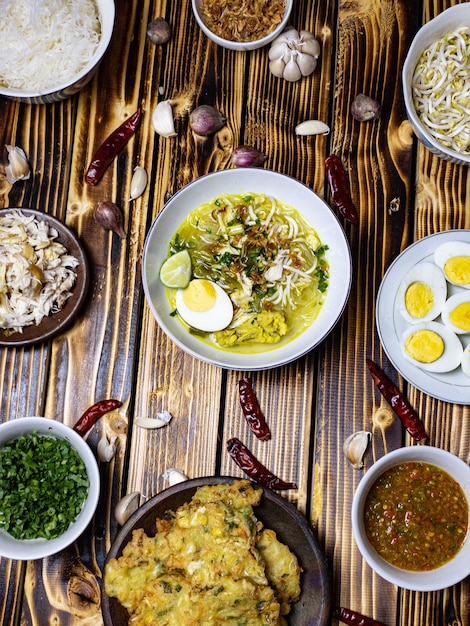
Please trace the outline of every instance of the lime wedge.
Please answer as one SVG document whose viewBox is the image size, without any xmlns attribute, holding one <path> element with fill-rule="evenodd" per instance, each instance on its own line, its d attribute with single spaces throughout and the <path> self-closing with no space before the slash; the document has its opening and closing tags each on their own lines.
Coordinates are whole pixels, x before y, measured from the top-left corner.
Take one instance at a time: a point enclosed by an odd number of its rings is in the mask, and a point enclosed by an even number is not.
<svg viewBox="0 0 470 626">
<path fill-rule="evenodd" d="M 191 259 L 188 250 L 183 250 L 167 258 L 160 269 L 160 279 L 163 285 L 169 288 L 186 288 L 189 283 L 191 276 Z"/>
</svg>

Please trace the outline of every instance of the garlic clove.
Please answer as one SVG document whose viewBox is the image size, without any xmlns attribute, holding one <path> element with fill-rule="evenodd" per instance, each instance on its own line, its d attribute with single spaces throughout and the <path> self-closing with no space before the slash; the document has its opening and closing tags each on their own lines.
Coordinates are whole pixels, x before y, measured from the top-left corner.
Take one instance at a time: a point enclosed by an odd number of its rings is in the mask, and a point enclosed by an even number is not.
<svg viewBox="0 0 470 626">
<path fill-rule="evenodd" d="M 114 458 L 116 451 L 116 446 L 117 436 L 113 435 L 109 441 L 106 434 L 104 433 L 97 445 L 97 454 L 99 459 L 104 462 L 110 462 Z"/>
<path fill-rule="evenodd" d="M 168 481 L 169 485 L 171 486 L 188 480 L 188 477 L 180 470 L 176 468 L 168 468 L 162 475 L 163 478 Z"/>
<path fill-rule="evenodd" d="M 30 169 L 28 161 L 24 151 L 20 147 L 9 145 L 5 145 L 8 153 L 8 164 L 5 168 L 5 172 L 7 180 L 11 185 L 18 181 L 29 179 L 30 175 Z"/>
<path fill-rule="evenodd" d="M 177 136 L 175 130 L 171 100 L 159 101 L 152 114 L 152 125 L 156 133 L 163 137 L 167 138 Z"/>
<path fill-rule="evenodd" d="M 301 45 L 301 49 L 302 53 L 311 56 L 316 59 L 318 59 L 320 55 L 320 45 L 318 41 L 312 36 L 309 38 L 304 37 Z"/>
<path fill-rule="evenodd" d="M 131 201 L 141 196 L 143 193 L 146 187 L 148 179 L 147 173 L 145 169 L 139 166 L 136 166 L 132 177 L 131 184 L 131 195 L 128 201 Z"/>
<path fill-rule="evenodd" d="M 360 469 L 364 466 L 363 458 L 371 438 L 371 433 L 367 431 L 357 431 L 349 436 L 345 441 L 343 447 L 343 451 L 350 464 L 356 469 Z"/>
<path fill-rule="evenodd" d="M 302 76 L 308 76 L 313 73 L 317 65 L 317 58 L 302 52 L 297 55 L 297 63 Z"/>
<path fill-rule="evenodd" d="M 283 59 L 284 58 L 276 58 L 278 59 L 274 59 L 269 62 L 269 69 L 273 75 L 279 78 L 282 78 L 284 74 L 285 67 L 286 65 Z"/>
<path fill-rule="evenodd" d="M 273 44 L 269 50 L 268 55 L 269 60 L 274 60 L 280 58 L 282 58 L 285 54 L 289 52 L 288 45 L 284 42 L 278 42 Z"/>
<path fill-rule="evenodd" d="M 135 425 L 142 428 L 151 429 L 156 429 L 161 428 L 169 424 L 173 416 L 167 411 L 157 413 L 157 418 L 141 417 L 136 417 L 135 421 Z"/>
<path fill-rule="evenodd" d="M 284 79 L 290 82 L 295 82 L 299 80 L 302 76 L 300 69 L 297 62 L 297 54 L 293 54 L 286 64 L 283 74 Z"/>
<path fill-rule="evenodd" d="M 323 122 L 318 120 L 307 120 L 297 125 L 294 132 L 298 135 L 317 135 L 319 134 L 328 135 L 330 131 L 330 127 Z"/>
<path fill-rule="evenodd" d="M 115 509 L 114 514 L 116 520 L 121 526 L 124 525 L 131 515 L 139 508 L 140 498 L 140 492 L 133 492 L 123 497 L 117 504 Z"/>
</svg>

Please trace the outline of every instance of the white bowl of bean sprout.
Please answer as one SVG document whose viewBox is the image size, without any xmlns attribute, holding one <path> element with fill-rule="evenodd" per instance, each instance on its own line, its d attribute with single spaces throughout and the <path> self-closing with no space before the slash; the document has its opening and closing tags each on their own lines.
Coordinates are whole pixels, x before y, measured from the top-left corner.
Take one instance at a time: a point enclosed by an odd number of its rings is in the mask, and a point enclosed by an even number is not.
<svg viewBox="0 0 470 626">
<path fill-rule="evenodd" d="M 456 164 L 470 165 L 470 116 L 468 103 L 470 96 L 469 63 L 466 56 L 470 56 L 470 3 L 462 3 L 449 8 L 424 25 L 417 33 L 407 54 L 402 73 L 403 92 L 407 114 L 415 134 L 422 143 L 432 152 L 442 158 Z"/>
<path fill-rule="evenodd" d="M 301 357 L 321 343 L 340 319 L 349 295 L 352 272 L 350 249 L 342 226 L 330 207 L 307 186 L 291 177 L 262 168 L 235 168 L 207 174 L 187 185 L 172 197 L 158 215 L 147 234 L 142 261 L 143 283 L 147 302 L 160 327 L 174 343 L 192 356 L 214 365 L 233 370 L 259 370 L 277 367 Z M 169 259 L 177 260 L 176 253 L 188 252 L 190 258 L 184 270 L 185 284 L 169 283 L 163 273 L 163 265 Z M 202 297 L 193 288 L 197 285 L 205 285 Z M 225 317 L 227 304 L 231 312 L 228 321 Z"/>
<path fill-rule="evenodd" d="M 114 27 L 115 11 L 114 0 L 77 0 L 73 2 L 66 0 L 6 0 L 2 5 L 2 18 L 0 27 L 3 49 L 0 65 L 0 95 L 24 102 L 36 104 L 49 103 L 66 99 L 76 93 L 92 79 L 110 43 Z"/>
<path fill-rule="evenodd" d="M 244 0 L 237 0 L 231 3 L 229 8 L 218 0 L 192 0 L 192 7 L 197 23 L 206 36 L 218 45 L 222 47 L 237 51 L 247 51 L 260 48 L 272 42 L 285 28 L 289 19 L 293 5 L 293 0 L 265 0 L 255 3 Z"/>
</svg>

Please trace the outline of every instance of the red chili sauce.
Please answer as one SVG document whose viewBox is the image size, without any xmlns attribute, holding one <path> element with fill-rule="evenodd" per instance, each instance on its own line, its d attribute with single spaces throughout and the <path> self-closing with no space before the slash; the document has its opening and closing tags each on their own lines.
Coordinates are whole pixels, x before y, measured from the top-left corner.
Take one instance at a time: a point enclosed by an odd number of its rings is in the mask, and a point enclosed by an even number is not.
<svg viewBox="0 0 470 626">
<path fill-rule="evenodd" d="M 446 472 L 431 464 L 422 462 L 406 462 L 388 469 L 373 484 L 366 499 L 364 511 L 365 530 L 368 538 L 375 550 L 388 562 L 400 568 L 413 571 L 423 571 L 435 569 L 450 560 L 460 549 L 468 531 L 469 525 L 469 506 L 465 495 L 459 484 Z"/>
</svg>

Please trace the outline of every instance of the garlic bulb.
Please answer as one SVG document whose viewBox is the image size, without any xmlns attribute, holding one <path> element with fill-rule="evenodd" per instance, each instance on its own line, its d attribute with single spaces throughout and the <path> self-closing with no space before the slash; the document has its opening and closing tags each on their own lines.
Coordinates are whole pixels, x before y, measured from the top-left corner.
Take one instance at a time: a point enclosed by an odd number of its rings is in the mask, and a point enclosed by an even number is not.
<svg viewBox="0 0 470 626">
<path fill-rule="evenodd" d="M 305 76 L 309 75 L 315 70 L 320 53 L 320 44 L 314 37 L 312 33 L 304 30 L 299 31 L 292 26 L 285 29 L 272 43 L 268 54 L 269 58 L 269 69 L 275 76 L 286 79 L 287 81 L 294 82 Z"/>
<path fill-rule="evenodd" d="M 347 459 L 355 469 L 361 469 L 363 466 L 363 458 L 368 446 L 371 437 L 371 433 L 367 431 L 357 431 L 349 436 L 344 443 L 343 447 L 343 451 Z"/>
<path fill-rule="evenodd" d="M 155 108 L 152 115 L 152 124 L 156 133 L 165 138 L 177 136 L 175 131 L 172 106 L 171 100 L 165 100 L 159 102 Z"/>
</svg>

